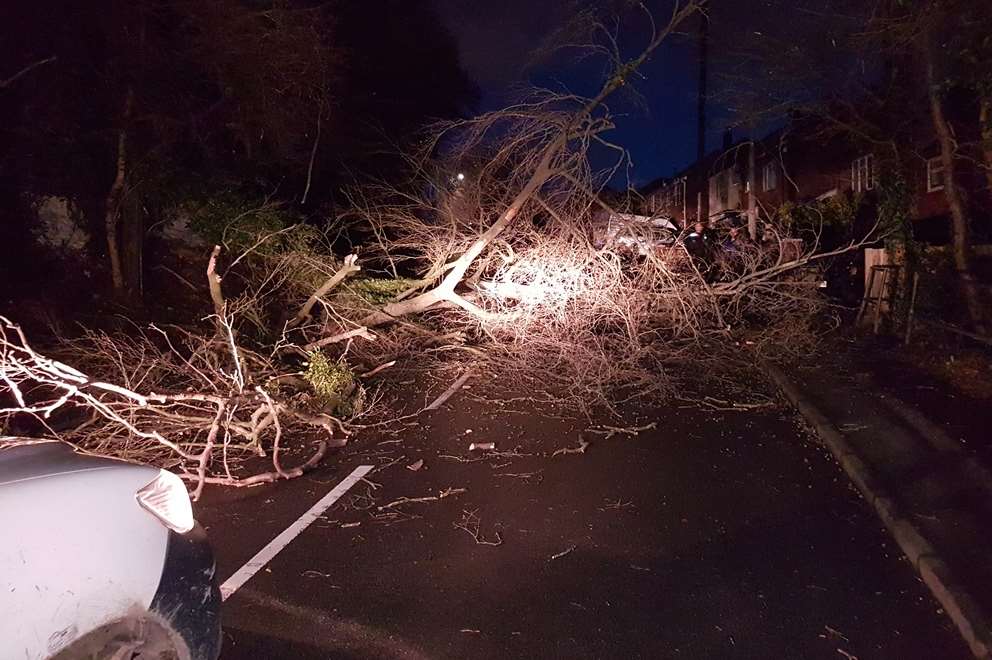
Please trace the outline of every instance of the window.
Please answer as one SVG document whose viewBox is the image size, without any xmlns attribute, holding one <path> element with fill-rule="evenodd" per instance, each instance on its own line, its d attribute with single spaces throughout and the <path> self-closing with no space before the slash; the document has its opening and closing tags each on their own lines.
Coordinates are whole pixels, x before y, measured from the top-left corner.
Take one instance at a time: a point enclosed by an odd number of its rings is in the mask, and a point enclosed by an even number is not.
<svg viewBox="0 0 992 660">
<path fill-rule="evenodd" d="M 683 206 L 685 197 L 685 185 L 686 183 L 684 179 L 675 180 L 674 187 L 674 191 L 673 208 L 679 209 Z"/>
<path fill-rule="evenodd" d="M 729 204 L 730 170 L 725 170 L 716 176 L 716 187 L 717 195 L 721 208 L 727 208 Z"/>
<path fill-rule="evenodd" d="M 930 158 L 926 162 L 927 192 L 934 192 L 944 189 L 944 166 L 941 157 Z"/>
<path fill-rule="evenodd" d="M 773 162 L 767 162 L 763 168 L 763 191 L 770 191 L 776 189 L 778 184 L 778 174 L 777 163 Z"/>
<path fill-rule="evenodd" d="M 856 192 L 864 192 L 874 189 L 874 180 L 873 155 L 869 154 L 852 161 L 852 189 Z"/>
</svg>

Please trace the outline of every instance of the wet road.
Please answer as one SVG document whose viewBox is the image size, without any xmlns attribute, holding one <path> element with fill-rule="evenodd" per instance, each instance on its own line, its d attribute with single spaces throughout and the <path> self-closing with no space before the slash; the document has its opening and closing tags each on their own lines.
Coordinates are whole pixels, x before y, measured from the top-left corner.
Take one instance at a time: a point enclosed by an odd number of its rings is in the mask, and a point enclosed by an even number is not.
<svg viewBox="0 0 992 660">
<path fill-rule="evenodd" d="M 213 538 L 222 580 L 229 576 L 359 464 L 390 465 L 359 483 L 226 602 L 223 659 L 274 658 L 840 658 L 961 659 L 971 657 L 948 620 L 834 462 L 810 439 L 788 411 L 724 412 L 683 408 L 632 412 L 628 425 L 658 424 L 636 436 L 591 434 L 586 423 L 539 414 L 531 403 L 517 403 L 518 412 L 458 396 L 443 409 L 394 435 L 365 434 L 317 473 L 278 486 L 212 493 L 196 512 Z M 467 448 L 470 442 L 496 442 L 497 453 L 481 459 Z M 553 454 L 558 449 L 579 446 L 580 436 L 591 443 L 584 453 Z M 401 498 L 439 498 L 404 503 Z"/>
</svg>

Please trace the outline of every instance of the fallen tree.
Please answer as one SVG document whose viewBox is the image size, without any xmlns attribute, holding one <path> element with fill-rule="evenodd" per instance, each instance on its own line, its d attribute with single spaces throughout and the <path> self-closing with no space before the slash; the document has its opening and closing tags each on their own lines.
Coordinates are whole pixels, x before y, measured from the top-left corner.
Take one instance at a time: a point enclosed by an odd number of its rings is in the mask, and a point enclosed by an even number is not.
<svg viewBox="0 0 992 660">
<path fill-rule="evenodd" d="M 629 394 L 648 395 L 668 388 L 666 364 L 717 354 L 713 347 L 746 333 L 750 346 L 805 351 L 814 341 L 825 302 L 810 271 L 813 264 L 877 241 L 883 233 L 878 226 L 841 248 L 822 251 L 816 231 L 798 243 L 774 214 L 763 219 L 763 243 L 742 242 L 726 264 L 701 263 L 689 255 L 649 251 L 632 260 L 612 245 L 592 243 L 602 217 L 620 218 L 637 207 L 634 197 L 606 202 L 603 188 L 630 163 L 624 150 L 607 139 L 615 121 L 606 100 L 627 85 L 639 67 L 683 20 L 702 9 L 696 2 L 678 6 L 665 26 L 652 32 L 647 47 L 634 59 L 624 60 L 614 46 L 606 48 L 614 72 L 591 99 L 539 89 L 522 103 L 469 120 L 438 126 L 422 151 L 409 157 L 422 177 L 405 188 L 366 186 L 353 192 L 351 218 L 370 229 L 376 240 L 365 257 L 387 263 L 394 272 L 412 261 L 422 277 L 394 301 L 355 321 L 366 327 L 378 327 L 433 310 L 443 323 L 486 346 L 489 368 L 527 378 L 535 374 L 579 405 L 606 405 Z M 611 150 L 617 159 L 606 171 L 592 171 L 588 155 L 594 146 Z M 641 227 L 625 227 L 636 244 L 652 240 Z"/>
<path fill-rule="evenodd" d="M 763 243 L 742 243 L 721 263 L 700 261 L 678 247 L 633 258 L 592 239 L 603 216 L 621 217 L 636 204 L 633 197 L 611 204 L 603 200 L 606 182 L 629 163 L 625 152 L 606 138 L 615 121 L 606 103 L 681 23 L 701 10 L 702 2 L 679 3 L 664 26 L 652 30 L 646 47 L 634 59 L 622 59 L 614 40 L 606 50 L 614 72 L 592 98 L 540 91 L 511 108 L 437 127 L 421 152 L 409 155 L 420 177 L 403 188 L 371 184 L 352 190 L 347 220 L 371 231 L 362 253 L 339 260 L 305 227 L 289 227 L 240 240 L 241 252 L 215 246 L 206 268 L 210 326 L 134 328 L 128 335 L 93 332 L 62 340 L 52 357 L 34 349 L 16 323 L 0 317 L 0 377 L 10 394 L 0 405 L 0 421 L 32 415 L 46 432 L 89 451 L 154 462 L 174 469 L 193 482 L 197 497 L 206 483 L 247 485 L 295 477 L 318 464 L 329 448 L 346 443 L 352 418 L 370 404 L 355 369 L 371 377 L 400 359 L 435 365 L 458 355 L 459 370 L 509 375 L 550 391 L 556 400 L 579 408 L 612 407 L 618 400 L 668 391 L 668 365 L 708 359 L 744 335 L 757 351 L 770 346 L 806 350 L 825 304 L 805 268 L 878 239 L 878 230 L 836 250 L 822 251 L 815 235 L 798 251 L 774 217 L 766 218 Z M 617 154 L 613 168 L 595 173 L 587 157 L 594 144 Z M 69 407 L 84 413 L 82 422 L 60 431 L 47 422 Z M 284 462 L 289 437 L 294 454 L 307 452 L 289 468 Z M 393 276 L 386 279 L 367 278 L 368 264 Z M 473 165 L 468 176 L 452 177 L 467 163 Z M 419 278 L 405 281 L 398 274 L 417 271 Z M 624 227 L 640 241 L 642 228 Z"/>
<path fill-rule="evenodd" d="M 115 383 L 100 379 L 36 351 L 18 326 L 0 315 L 0 380 L 6 385 L 8 401 L 0 405 L 0 420 L 29 415 L 38 421 L 50 437 L 65 439 L 89 452 L 154 463 L 173 468 L 194 483 L 194 498 L 198 498 L 206 482 L 243 486 L 296 477 L 319 464 L 329 448 L 344 445 L 349 434 L 345 426 L 316 396 L 285 396 L 278 386 L 290 376 L 273 359 L 237 346 L 228 317 L 222 316 L 217 322 L 222 334 L 202 336 L 176 327 L 165 329 L 151 326 L 162 338 L 157 342 L 142 332 L 133 338 L 92 332 L 62 345 L 62 352 L 76 355 L 115 379 Z M 284 465 L 284 434 L 302 432 L 311 440 L 311 456 L 291 467 Z M 249 468 L 249 473 L 233 474 L 231 464 L 241 463 L 246 456 L 269 457 L 270 469 Z M 62 433 L 48 424 L 54 415 L 80 412 L 84 418 Z M 176 335 L 182 340 L 182 349 L 175 347 Z"/>
</svg>

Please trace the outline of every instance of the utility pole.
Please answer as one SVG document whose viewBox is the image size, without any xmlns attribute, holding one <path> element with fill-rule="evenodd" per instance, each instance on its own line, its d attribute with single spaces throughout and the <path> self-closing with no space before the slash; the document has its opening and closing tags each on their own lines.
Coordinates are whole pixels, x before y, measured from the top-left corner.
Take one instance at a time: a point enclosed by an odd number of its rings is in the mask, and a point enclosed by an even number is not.
<svg viewBox="0 0 992 660">
<path fill-rule="evenodd" d="M 706 117 L 707 74 L 709 29 L 709 18 L 705 12 L 701 12 L 698 38 L 699 72 L 697 92 L 697 161 L 701 161 L 705 157 Z"/>
<path fill-rule="evenodd" d="M 748 232 L 749 236 L 752 241 L 756 240 L 757 236 L 757 200 L 756 196 L 757 192 L 756 151 L 756 142 L 752 133 L 752 138 L 750 142 L 748 170 L 748 206 L 747 210 Z"/>
</svg>

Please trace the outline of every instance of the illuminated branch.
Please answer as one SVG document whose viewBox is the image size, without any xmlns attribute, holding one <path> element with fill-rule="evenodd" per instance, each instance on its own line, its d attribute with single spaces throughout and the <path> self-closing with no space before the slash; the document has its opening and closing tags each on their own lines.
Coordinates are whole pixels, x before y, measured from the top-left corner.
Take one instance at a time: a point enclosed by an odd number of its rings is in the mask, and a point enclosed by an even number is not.
<svg viewBox="0 0 992 660">
<path fill-rule="evenodd" d="M 299 324 L 310 318 L 312 308 L 318 301 L 348 277 L 360 271 L 361 267 L 357 263 L 357 255 L 352 254 L 346 257 L 342 267 L 331 277 L 326 280 L 306 301 L 290 324 L 291 327 Z"/>
<path fill-rule="evenodd" d="M 153 390 L 139 391 L 100 380 L 40 353 L 31 346 L 20 327 L 0 315 L 0 380 L 10 392 L 9 400 L 0 400 L 0 421 L 10 421 L 21 415 L 36 418 L 54 438 L 65 440 L 90 452 L 149 461 L 178 468 L 181 476 L 194 482 L 193 498 L 200 497 L 205 482 L 242 486 L 296 477 L 317 465 L 330 445 L 341 446 L 348 435 L 343 425 L 331 415 L 308 413 L 258 386 L 248 389 L 237 374 L 233 376 L 235 387 L 226 395 L 216 383 L 231 382 L 232 376 L 210 361 L 210 351 L 194 351 L 192 355 L 179 357 L 170 341 L 167 352 L 158 352 L 150 342 L 138 341 L 127 343 L 99 334 L 91 335 L 87 353 L 92 358 L 104 355 L 120 365 L 122 380 L 129 380 L 138 373 L 137 381 L 149 379 L 151 372 L 163 372 L 161 380 L 179 381 L 196 359 L 195 378 L 215 380 L 210 392 Z M 287 425 L 318 430 L 312 456 L 300 466 L 286 469 L 281 462 L 282 439 Z M 265 438 L 271 442 L 273 471 L 234 477 L 229 474 L 228 455 L 256 454 Z M 88 410 L 93 414 L 89 422 L 58 434 L 48 424 L 56 413 L 72 408 Z M 224 476 L 212 475 L 211 470 L 218 442 L 224 454 Z M 232 346 L 232 360 L 239 361 L 236 347 Z M 204 346 L 215 340 L 207 338 Z"/>
</svg>

